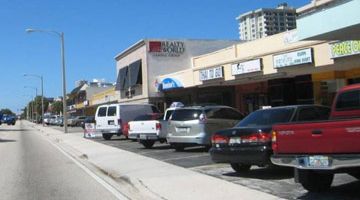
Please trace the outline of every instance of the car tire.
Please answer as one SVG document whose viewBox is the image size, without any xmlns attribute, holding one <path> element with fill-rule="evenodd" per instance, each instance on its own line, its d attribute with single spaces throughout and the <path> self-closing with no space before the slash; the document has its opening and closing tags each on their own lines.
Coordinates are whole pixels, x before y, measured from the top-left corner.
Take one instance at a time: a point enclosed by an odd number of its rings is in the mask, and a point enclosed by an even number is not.
<svg viewBox="0 0 360 200">
<path fill-rule="evenodd" d="M 174 145 L 170 145 L 175 149 L 175 151 L 179 152 L 184 151 L 184 146 L 177 144 L 172 144 Z"/>
<path fill-rule="evenodd" d="M 309 170 L 299 170 L 298 172 L 301 185 L 307 190 L 310 192 L 320 192 L 328 190 L 331 186 L 333 180 L 334 174 L 332 173 L 320 173 L 315 171 Z"/>
<path fill-rule="evenodd" d="M 103 138 L 106 140 L 110 140 L 112 136 L 112 134 L 102 134 Z"/>
<path fill-rule="evenodd" d="M 251 165 L 242 164 L 238 163 L 230 163 L 231 167 L 235 172 L 240 173 L 248 172 L 250 170 L 251 166 Z"/>
<path fill-rule="evenodd" d="M 139 142 L 147 149 L 151 149 L 153 146 L 155 142 L 156 141 L 147 140 L 143 140 Z"/>
</svg>

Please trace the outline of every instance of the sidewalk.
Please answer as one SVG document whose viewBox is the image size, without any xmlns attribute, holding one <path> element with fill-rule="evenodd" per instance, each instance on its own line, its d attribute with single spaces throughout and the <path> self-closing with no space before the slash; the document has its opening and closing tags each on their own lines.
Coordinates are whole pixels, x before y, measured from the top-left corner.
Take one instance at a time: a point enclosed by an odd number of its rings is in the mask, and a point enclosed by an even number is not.
<svg viewBox="0 0 360 200">
<path fill-rule="evenodd" d="M 130 199 L 167 199 L 171 200 L 200 199 L 214 200 L 225 199 L 255 199 L 259 200 L 276 199 L 280 199 L 278 197 L 229 182 L 173 165 L 140 155 L 102 144 L 83 138 L 82 134 L 76 133 L 65 134 L 60 131 L 47 127 L 43 127 L 40 125 L 35 125 L 26 121 L 22 121 L 22 123 L 40 130 L 42 134 L 71 156 L 83 164 L 95 173 L 100 174 L 104 177 L 104 174 L 111 178 L 103 178 L 106 181 Z"/>
</svg>

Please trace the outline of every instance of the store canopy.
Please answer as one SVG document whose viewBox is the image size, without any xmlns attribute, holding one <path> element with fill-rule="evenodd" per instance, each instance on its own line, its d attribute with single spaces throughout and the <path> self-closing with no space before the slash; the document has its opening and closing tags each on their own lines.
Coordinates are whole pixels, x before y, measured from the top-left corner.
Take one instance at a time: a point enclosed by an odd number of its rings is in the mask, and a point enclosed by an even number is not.
<svg viewBox="0 0 360 200">
<path fill-rule="evenodd" d="M 137 60 L 129 65 L 129 71 L 128 75 L 129 81 L 129 86 L 131 87 L 135 85 L 143 83 L 142 82 L 142 74 L 140 73 L 141 71 L 141 60 Z"/>
<path fill-rule="evenodd" d="M 128 66 L 126 66 L 120 69 L 119 70 L 118 76 L 117 78 L 116 85 L 115 89 L 118 90 L 125 90 L 123 89 L 127 88 L 126 79 L 128 71 Z"/>
</svg>

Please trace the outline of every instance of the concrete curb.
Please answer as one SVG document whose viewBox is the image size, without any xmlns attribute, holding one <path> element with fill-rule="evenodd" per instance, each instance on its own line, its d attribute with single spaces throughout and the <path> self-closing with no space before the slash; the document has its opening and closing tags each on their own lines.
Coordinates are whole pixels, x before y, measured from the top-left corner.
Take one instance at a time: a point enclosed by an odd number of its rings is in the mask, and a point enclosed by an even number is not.
<svg viewBox="0 0 360 200">
<path fill-rule="evenodd" d="M 130 199 L 212 199 L 216 200 L 221 199 L 281 199 L 275 196 L 216 178 L 187 169 L 123 150 L 95 142 L 78 136 L 73 134 L 64 134 L 60 131 L 55 130 L 49 127 L 44 127 L 25 122 L 39 130 L 52 141 L 67 153 L 87 167 L 96 174 L 103 178 L 105 181 Z"/>
</svg>

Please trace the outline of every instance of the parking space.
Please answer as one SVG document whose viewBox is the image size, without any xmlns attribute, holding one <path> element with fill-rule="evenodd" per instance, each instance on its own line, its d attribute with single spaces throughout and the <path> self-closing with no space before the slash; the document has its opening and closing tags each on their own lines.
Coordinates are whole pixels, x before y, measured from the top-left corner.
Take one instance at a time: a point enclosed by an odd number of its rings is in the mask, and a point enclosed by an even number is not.
<svg viewBox="0 0 360 200">
<path fill-rule="evenodd" d="M 360 192 L 358 189 L 360 186 L 360 181 L 346 174 L 336 174 L 331 190 L 327 192 L 318 194 L 314 193 L 308 193 L 300 184 L 296 184 L 293 179 L 293 170 L 289 168 L 266 168 L 252 167 L 249 172 L 241 174 L 235 173 L 228 164 L 216 164 L 212 162 L 209 154 L 204 148 L 200 147 L 186 148 L 183 152 L 178 152 L 170 148 L 171 145 L 156 143 L 152 149 L 146 149 L 136 141 L 126 140 L 122 137 L 114 137 L 110 140 L 104 140 L 101 138 L 95 138 L 91 140 L 107 145 L 135 153 L 186 168 L 221 179 L 253 189 L 269 193 L 285 199 L 318 199 L 322 200 L 335 199 L 360 199 Z M 81 127 L 69 127 L 69 133 L 77 133 L 83 131 Z M 55 129 L 62 130 L 62 127 L 54 127 Z"/>
<path fill-rule="evenodd" d="M 292 199 L 355 199 L 359 199 L 360 195 L 360 191 L 358 189 L 360 185 L 360 181 L 346 174 L 336 174 L 333 186 L 329 192 L 319 194 L 309 193 L 303 189 L 301 185 L 294 182 L 293 175 L 293 170 L 289 168 L 265 168 L 253 167 L 249 172 L 242 174 L 235 173 L 228 164 L 217 164 L 213 163 L 208 152 L 204 148 L 200 147 L 187 148 L 182 152 L 178 152 L 173 149 L 167 144 L 156 143 L 152 149 L 146 149 L 137 142 L 130 141 L 120 137 L 113 137 L 113 140 L 103 140 L 102 138 L 92 139 L 97 142 L 139 154 L 179 166 L 183 167 L 205 174 L 254 189 L 266 192 L 278 196 L 279 198 Z"/>
</svg>

